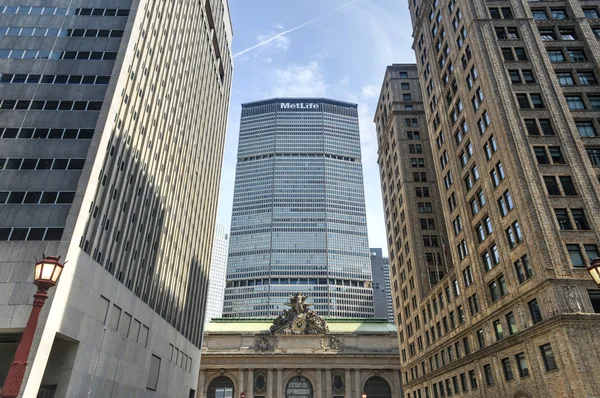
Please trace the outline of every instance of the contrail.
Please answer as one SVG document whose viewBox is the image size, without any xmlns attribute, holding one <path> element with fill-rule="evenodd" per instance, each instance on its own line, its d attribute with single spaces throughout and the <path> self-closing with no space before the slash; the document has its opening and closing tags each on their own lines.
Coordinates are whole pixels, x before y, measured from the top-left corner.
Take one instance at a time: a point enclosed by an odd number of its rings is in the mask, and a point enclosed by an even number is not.
<svg viewBox="0 0 600 398">
<path fill-rule="evenodd" d="M 306 22 L 299 25 L 290 29 L 279 33 L 274 36 L 263 41 L 255 45 L 241 51 L 234 55 L 234 58 L 253 50 L 266 44 L 280 37 L 297 30 L 308 25 L 316 22 L 330 15 L 335 13 L 348 6 L 360 0 L 352 0 L 325 14 Z"/>
</svg>

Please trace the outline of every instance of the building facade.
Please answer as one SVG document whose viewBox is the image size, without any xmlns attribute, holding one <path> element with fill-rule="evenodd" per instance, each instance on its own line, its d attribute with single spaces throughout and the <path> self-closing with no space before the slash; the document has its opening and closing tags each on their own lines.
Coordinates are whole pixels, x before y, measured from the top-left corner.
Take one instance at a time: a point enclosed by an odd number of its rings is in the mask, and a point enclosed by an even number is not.
<svg viewBox="0 0 600 398">
<path fill-rule="evenodd" d="M 225 224 L 217 223 L 214 238 L 209 281 L 209 285 L 206 309 L 205 322 L 209 322 L 213 318 L 218 318 L 222 316 L 226 277 L 227 260 L 229 241 L 229 235 L 226 231 Z"/>
<path fill-rule="evenodd" d="M 144 396 L 192 396 L 196 387 L 219 184 L 232 73 L 230 42 L 232 34 L 227 1 L 213 0 L 183 3 L 148 0 L 74 2 L 59 0 L 51 2 L 30 1 L 0 6 L 0 212 L 0 253 L 0 283 L 1 385 L 30 311 L 34 288 L 32 281 L 34 256 L 59 255 L 67 262 L 57 288 L 53 289 L 41 315 L 22 390 L 23 397 L 36 397 L 39 393 L 63 396 L 119 397 Z M 182 352 L 179 363 L 168 360 L 170 345 Z"/>
<path fill-rule="evenodd" d="M 383 256 L 383 250 L 380 248 L 370 248 L 371 258 L 371 265 L 373 284 L 374 317 L 381 318 L 388 319 L 389 322 L 394 322 L 394 316 L 391 293 L 389 269 L 389 258 Z"/>
<path fill-rule="evenodd" d="M 353 319 L 328 319 L 329 331 L 326 335 L 313 334 L 305 335 L 272 335 L 269 331 L 272 319 L 220 319 L 207 324 L 203 347 L 198 389 L 198 397 L 239 397 L 243 391 L 247 398 L 328 398 L 361 398 L 363 391 L 371 398 L 383 398 L 402 397 L 398 352 L 398 342 L 394 325 L 381 320 Z"/>
<path fill-rule="evenodd" d="M 414 33 L 414 43 L 438 183 L 450 237 L 449 246 L 455 267 L 428 296 L 417 298 L 417 308 L 403 322 L 421 323 L 412 338 L 424 341 L 423 348 L 402 359 L 406 393 L 434 396 L 456 392 L 466 396 L 563 397 L 596 396 L 600 384 L 589 372 L 592 359 L 600 355 L 592 341 L 600 326 L 597 301 L 598 292 L 584 268 L 597 256 L 600 230 L 597 162 L 599 102 L 597 80 L 600 55 L 597 38 L 598 2 L 569 1 L 548 3 L 499 1 L 495 2 L 451 0 L 445 1 L 410 2 Z M 446 297 L 443 309 L 438 297 L 457 280 L 457 294 Z"/>
<path fill-rule="evenodd" d="M 282 310 L 288 297 L 300 290 L 308 294 L 320 314 L 329 317 L 373 317 L 373 304 L 358 121 L 357 105 L 328 99 L 308 98 L 280 98 L 244 104 L 242 110 L 232 217 L 223 317 L 276 316 Z"/>
</svg>

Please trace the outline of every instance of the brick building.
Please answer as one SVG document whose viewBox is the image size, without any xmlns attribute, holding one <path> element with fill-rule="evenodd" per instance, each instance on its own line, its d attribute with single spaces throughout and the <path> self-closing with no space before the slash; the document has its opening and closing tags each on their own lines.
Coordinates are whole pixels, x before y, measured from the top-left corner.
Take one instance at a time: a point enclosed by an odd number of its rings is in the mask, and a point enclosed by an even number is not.
<svg viewBox="0 0 600 398">
<path fill-rule="evenodd" d="M 410 397 L 479 396 L 526 397 L 592 397 L 600 388 L 600 383 L 592 376 L 600 355 L 592 339 L 600 327 L 598 292 L 585 269 L 598 254 L 600 191 L 598 122 L 600 107 L 597 82 L 600 48 L 598 44 L 598 2 L 528 2 L 442 1 L 410 2 L 418 67 L 396 66 L 388 68 L 376 117 L 388 233 L 394 248 L 390 253 L 394 302 L 399 331 L 404 389 Z M 412 156 L 408 131 L 430 136 L 432 160 L 424 156 L 424 171 L 434 166 L 448 235 L 448 273 L 430 289 L 402 277 L 412 268 L 427 269 L 421 247 L 399 233 L 405 228 L 415 234 L 426 235 L 420 224 L 402 219 L 402 214 L 418 214 L 421 198 L 401 196 Z M 396 130 L 420 105 L 414 103 L 413 83 L 418 75 L 427 125 Z M 410 265 L 407 250 L 421 262 Z M 394 155 L 400 159 L 396 173 Z"/>
</svg>

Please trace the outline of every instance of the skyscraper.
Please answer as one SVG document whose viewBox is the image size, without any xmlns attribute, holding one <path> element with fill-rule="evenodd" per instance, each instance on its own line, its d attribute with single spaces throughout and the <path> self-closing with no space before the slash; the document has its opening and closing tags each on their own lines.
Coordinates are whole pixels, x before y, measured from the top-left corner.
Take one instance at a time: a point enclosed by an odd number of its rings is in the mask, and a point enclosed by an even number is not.
<svg viewBox="0 0 600 398">
<path fill-rule="evenodd" d="M 450 239 L 448 246 L 456 267 L 426 296 L 416 297 L 416 307 L 411 303 L 401 322 L 412 325 L 412 333 L 405 336 L 407 348 L 415 347 L 402 358 L 405 392 L 434 396 L 443 388 L 447 396 L 483 388 L 487 396 L 578 397 L 595 395 L 600 387 L 597 379 L 587 370 L 586 358 L 598 357 L 599 349 L 593 342 L 600 318 L 596 313 L 599 292 L 584 268 L 598 255 L 600 195 L 597 134 L 600 98 L 596 84 L 600 62 L 598 47 L 598 2 L 574 1 L 545 3 L 520 1 L 453 1 L 410 2 L 420 85 L 422 90 L 437 177 Z M 405 211 L 414 211 L 415 203 L 404 202 Z M 451 295 L 446 297 L 446 286 L 450 287 Z M 456 279 L 459 288 L 451 292 Z M 398 272 L 409 267 L 404 262 Z"/>
<path fill-rule="evenodd" d="M 61 255 L 67 262 L 60 281 L 42 313 L 22 390 L 29 397 L 41 392 L 58 396 L 118 396 L 153 395 L 187 397 L 196 389 L 202 333 L 232 71 L 230 43 L 232 36 L 227 1 L 211 0 L 196 2 L 147 1 L 91 2 L 87 9 L 64 0 L 50 2 L 30 2 L 0 7 L 0 210 L 0 251 L 2 255 L 0 277 L 0 331 L 3 341 L 15 342 L 2 357 L 2 371 L 11 358 L 29 313 L 33 292 L 33 258 L 42 254 Z"/>
<path fill-rule="evenodd" d="M 390 264 L 388 257 L 383 257 L 383 250 L 380 248 L 371 248 L 371 266 L 373 282 L 374 314 L 375 318 L 384 318 L 389 320 L 389 322 L 394 322 L 394 317 L 390 286 L 389 266 Z"/>
<path fill-rule="evenodd" d="M 206 309 L 205 322 L 209 321 L 213 318 L 218 318 L 222 316 L 226 277 L 226 271 L 228 254 L 229 236 L 226 232 L 225 225 L 217 222 L 214 238 L 209 280 L 209 286 Z"/>
<path fill-rule="evenodd" d="M 278 316 L 290 296 L 300 291 L 308 295 L 320 315 L 332 317 L 373 317 L 370 261 L 368 244 L 357 108 L 355 104 L 319 98 L 280 98 L 243 104 L 242 109 L 225 297 L 224 317 L 259 316 Z"/>
</svg>

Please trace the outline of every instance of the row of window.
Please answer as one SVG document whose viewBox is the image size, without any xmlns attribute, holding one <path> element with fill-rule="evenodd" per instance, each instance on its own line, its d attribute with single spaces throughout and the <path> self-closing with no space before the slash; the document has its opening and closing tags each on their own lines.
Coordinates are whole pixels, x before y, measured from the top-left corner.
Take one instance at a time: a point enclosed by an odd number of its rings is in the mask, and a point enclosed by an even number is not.
<svg viewBox="0 0 600 398">
<path fill-rule="evenodd" d="M 593 95 L 587 94 L 585 99 L 582 95 L 573 95 L 569 94 L 565 96 L 568 106 L 569 110 L 583 110 L 587 109 L 596 110 L 600 110 L 600 95 Z"/>
<path fill-rule="evenodd" d="M 85 159 L 52 159 L 8 158 L 10 159 L 0 158 L 0 170 L 82 170 L 85 163 Z"/>
<path fill-rule="evenodd" d="M 66 60 L 115 60 L 118 52 L 75 51 L 51 50 L 36 50 L 4 49 L 0 49 L 0 59 L 37 59 Z"/>
<path fill-rule="evenodd" d="M 64 228 L 60 227 L 54 228 L 55 227 L 45 228 L 37 228 L 0 228 L 0 241 L 57 241 L 61 240 Z"/>
<path fill-rule="evenodd" d="M 43 74 L 45 75 L 33 74 L 0 74 L 0 83 L 35 84 L 41 83 L 44 84 L 76 84 L 105 85 L 109 83 L 110 77 L 109 75 L 101 75 L 97 76 L 93 75 L 51 75 Z"/>
<path fill-rule="evenodd" d="M 20 139 L 91 139 L 94 133 L 94 129 L 74 129 L 52 128 L 53 129 L 45 128 L 0 128 L 0 138 L 9 139 L 19 138 Z"/>
<path fill-rule="evenodd" d="M 68 16 L 128 16 L 130 11 L 129 9 L 115 9 L 93 8 L 86 8 L 72 7 L 68 8 L 60 7 L 46 7 L 7 5 L 9 6 L 0 6 L 0 14 L 33 15 L 45 15 Z"/>
<path fill-rule="evenodd" d="M 59 101 L 27 100 L 3 100 L 0 104 L 0 110 L 30 110 L 59 111 L 100 111 L 103 101 Z"/>
<path fill-rule="evenodd" d="M 75 191 L 4 191 L 0 191 L 0 204 L 71 204 L 75 196 Z"/>
<path fill-rule="evenodd" d="M 40 27 L 14 27 L 0 26 L 0 36 L 26 36 L 49 37 L 84 37 L 89 38 L 104 37 L 119 38 L 123 36 L 124 30 L 120 29 L 77 29 L 65 28 L 61 29 Z"/>
</svg>

